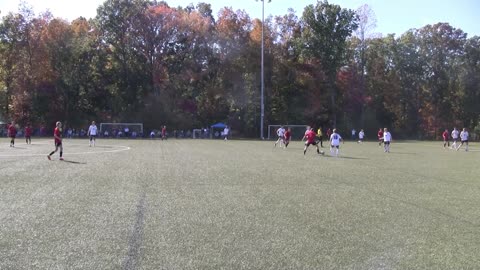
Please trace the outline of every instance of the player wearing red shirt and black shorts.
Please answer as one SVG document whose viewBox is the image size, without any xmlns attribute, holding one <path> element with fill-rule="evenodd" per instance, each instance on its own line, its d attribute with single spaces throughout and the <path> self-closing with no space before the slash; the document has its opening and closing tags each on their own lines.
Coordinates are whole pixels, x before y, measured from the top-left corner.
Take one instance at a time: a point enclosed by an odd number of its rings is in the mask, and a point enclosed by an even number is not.
<svg viewBox="0 0 480 270">
<path fill-rule="evenodd" d="M 445 130 L 442 134 L 442 135 L 444 142 L 444 147 L 445 149 L 447 145 L 448 147 L 450 146 L 449 143 L 449 133 L 447 129 L 445 129 Z"/>
<path fill-rule="evenodd" d="M 377 134 L 377 135 L 379 142 L 379 146 L 381 146 L 384 141 L 383 136 L 384 132 L 383 134 L 383 130 L 384 129 L 380 128 Z"/>
<path fill-rule="evenodd" d="M 287 128 L 287 130 L 284 134 L 284 139 L 285 147 L 288 147 L 289 141 L 290 143 L 291 135 L 291 129 L 289 128 Z"/>
<path fill-rule="evenodd" d="M 161 138 L 162 140 L 166 139 L 165 140 L 167 139 L 166 130 L 166 126 L 163 126 L 161 132 Z"/>
<path fill-rule="evenodd" d="M 27 144 L 31 144 L 31 141 L 32 129 L 28 124 L 25 129 L 25 136 L 26 142 Z"/>
<path fill-rule="evenodd" d="M 315 145 L 317 149 L 317 153 L 320 154 L 320 150 L 319 149 L 318 144 L 316 141 L 316 134 L 313 130 L 313 128 L 309 128 L 305 133 L 305 134 L 302 140 L 305 139 L 306 139 L 304 150 L 304 156 L 306 152 L 308 147 L 311 145 Z"/>
<path fill-rule="evenodd" d="M 55 150 L 50 153 L 47 157 L 50 161 L 51 160 L 51 156 L 55 153 L 60 149 L 60 160 L 63 160 L 63 150 L 61 132 L 61 127 L 62 125 L 60 121 L 59 120 L 56 124 L 56 128 L 54 130 L 54 134 Z"/>
<path fill-rule="evenodd" d="M 10 147 L 14 147 L 16 135 L 17 133 L 17 131 L 15 127 L 15 124 L 12 120 L 12 122 L 8 127 L 8 136 L 11 138 Z"/>
</svg>

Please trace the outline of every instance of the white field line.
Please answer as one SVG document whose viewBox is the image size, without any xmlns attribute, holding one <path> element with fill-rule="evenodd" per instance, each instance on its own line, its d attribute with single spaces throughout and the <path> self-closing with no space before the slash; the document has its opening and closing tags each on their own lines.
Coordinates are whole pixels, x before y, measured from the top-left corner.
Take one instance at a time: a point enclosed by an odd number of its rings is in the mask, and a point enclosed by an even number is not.
<svg viewBox="0 0 480 270">
<path fill-rule="evenodd" d="M 100 145 L 103 147 L 109 147 L 116 148 L 118 149 L 108 150 L 97 151 L 81 152 L 68 152 L 68 148 L 67 147 L 67 152 L 64 152 L 65 154 L 70 155 L 78 155 L 93 154 L 112 153 L 131 150 L 131 148 L 127 146 L 117 145 Z M 42 154 L 14 154 L 16 155 L 8 154 L 0 154 L 0 157 L 25 157 L 44 156 L 48 154 L 49 153 L 46 153 Z M 65 146 L 86 146 L 83 144 L 68 144 Z M 99 149 L 94 147 L 93 147 L 92 149 Z M 53 147 L 53 142 L 52 144 L 52 149 Z M 38 143 L 41 144 L 45 144 L 43 143 Z"/>
</svg>

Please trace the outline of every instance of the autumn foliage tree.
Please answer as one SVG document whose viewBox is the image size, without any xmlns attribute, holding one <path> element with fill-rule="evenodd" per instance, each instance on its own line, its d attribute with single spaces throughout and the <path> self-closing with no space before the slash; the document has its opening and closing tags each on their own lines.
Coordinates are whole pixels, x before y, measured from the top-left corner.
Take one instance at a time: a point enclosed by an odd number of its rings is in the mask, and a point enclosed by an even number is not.
<svg viewBox="0 0 480 270">
<path fill-rule="evenodd" d="M 162 1 L 138 0 L 106 0 L 98 8 L 96 17 L 88 20 L 81 17 L 70 22 L 47 13 L 35 15 L 30 7 L 22 6 L 17 13 L 4 14 L 0 23 L 0 121 L 14 120 L 22 125 L 30 123 L 37 127 L 51 125 L 58 120 L 66 122 L 67 126 L 81 128 L 94 119 L 100 122 L 130 121 L 143 122 L 148 130 L 167 124 L 171 129 L 188 129 L 206 127 L 218 121 L 227 122 L 239 136 L 258 137 L 260 114 L 260 53 L 262 28 L 265 34 L 265 124 L 303 124 L 338 128 L 342 133 L 353 128 L 365 130 L 367 134 L 373 134 L 380 127 L 391 127 L 398 137 L 435 138 L 441 129 L 465 126 L 480 131 L 480 40 L 478 36 L 470 37 L 461 30 L 447 23 L 432 24 L 397 35 L 374 34 L 375 19 L 371 9 L 364 5 L 355 11 L 324 1 L 305 7 L 300 16 L 290 9 L 284 16 L 268 17 L 264 22 L 250 17 L 245 11 L 224 7 L 215 15 L 208 2 L 184 7 L 173 7 Z"/>
</svg>

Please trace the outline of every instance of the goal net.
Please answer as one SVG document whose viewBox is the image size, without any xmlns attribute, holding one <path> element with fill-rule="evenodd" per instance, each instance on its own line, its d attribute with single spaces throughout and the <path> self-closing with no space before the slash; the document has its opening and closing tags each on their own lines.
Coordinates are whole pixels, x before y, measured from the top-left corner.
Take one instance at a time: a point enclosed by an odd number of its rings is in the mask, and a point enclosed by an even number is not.
<svg viewBox="0 0 480 270">
<path fill-rule="evenodd" d="M 308 126 L 308 125 L 269 125 L 268 128 L 268 139 L 277 139 L 277 130 L 282 126 L 286 129 L 290 128 L 292 132 L 292 140 L 301 140 L 303 137 Z"/>
<path fill-rule="evenodd" d="M 142 136 L 144 132 L 142 123 L 100 123 L 100 134 L 103 135 L 109 134 L 106 136 L 125 136 L 125 132 L 127 131 L 129 133 L 128 136 L 132 136 L 130 135 L 135 134 L 138 136 Z"/>
</svg>

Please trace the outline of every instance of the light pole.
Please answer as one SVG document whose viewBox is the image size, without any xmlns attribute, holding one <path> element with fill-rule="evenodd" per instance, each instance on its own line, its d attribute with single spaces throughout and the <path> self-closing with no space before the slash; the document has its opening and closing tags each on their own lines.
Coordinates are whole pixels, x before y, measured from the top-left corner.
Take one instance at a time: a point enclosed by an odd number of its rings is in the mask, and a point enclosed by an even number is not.
<svg viewBox="0 0 480 270">
<path fill-rule="evenodd" d="M 264 140 L 264 108 L 265 110 L 264 101 L 264 90 L 265 86 L 264 79 L 264 4 L 265 0 L 259 0 L 262 1 L 262 25 L 261 46 L 261 102 L 260 123 L 260 139 Z M 268 0 L 269 3 L 272 0 Z"/>
</svg>

